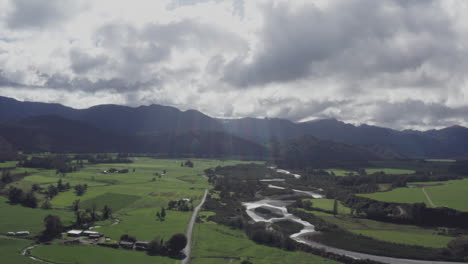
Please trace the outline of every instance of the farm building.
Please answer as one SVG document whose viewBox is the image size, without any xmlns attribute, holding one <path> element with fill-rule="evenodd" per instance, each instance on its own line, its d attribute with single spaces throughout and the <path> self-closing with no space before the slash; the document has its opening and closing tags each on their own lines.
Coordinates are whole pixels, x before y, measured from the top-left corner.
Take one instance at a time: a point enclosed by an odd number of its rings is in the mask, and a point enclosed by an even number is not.
<svg viewBox="0 0 468 264">
<path fill-rule="evenodd" d="M 78 237 L 82 235 L 83 231 L 84 230 L 71 230 L 67 232 L 67 235 L 70 237 Z"/>
<path fill-rule="evenodd" d="M 138 241 L 136 242 L 135 243 L 135 248 L 138 250 L 146 250 L 148 247 L 149 241 Z"/>
<path fill-rule="evenodd" d="M 134 243 L 129 241 L 120 241 L 119 245 L 123 248 L 128 249 L 133 249 L 133 247 Z"/>
<path fill-rule="evenodd" d="M 18 236 L 26 236 L 30 234 L 30 232 L 28 231 L 18 231 L 20 232 L 16 232 L 15 235 Z"/>
<path fill-rule="evenodd" d="M 99 238 L 103 236 L 104 235 L 98 232 L 92 231 L 85 231 L 84 230 L 83 235 L 88 237 L 91 238 Z"/>
</svg>

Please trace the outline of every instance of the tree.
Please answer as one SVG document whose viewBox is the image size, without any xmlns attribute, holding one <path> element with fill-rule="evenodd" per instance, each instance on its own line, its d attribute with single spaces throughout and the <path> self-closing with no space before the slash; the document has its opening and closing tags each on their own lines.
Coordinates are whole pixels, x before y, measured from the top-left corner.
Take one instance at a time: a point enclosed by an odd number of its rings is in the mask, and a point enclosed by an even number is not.
<svg viewBox="0 0 468 264">
<path fill-rule="evenodd" d="M 80 207 L 80 200 L 78 199 L 79 200 L 75 200 L 72 204 L 72 210 L 76 212 L 79 211 Z"/>
<path fill-rule="evenodd" d="M 42 203 L 41 208 L 41 209 L 45 209 L 47 210 L 52 208 L 50 203 L 48 199 L 47 199 Z"/>
<path fill-rule="evenodd" d="M 33 191 L 29 191 L 26 195 L 21 203 L 23 205 L 28 207 L 35 208 L 37 207 L 37 199 L 35 195 L 34 197 L 34 193 Z"/>
<path fill-rule="evenodd" d="M 160 213 L 161 217 L 162 218 L 164 219 L 166 215 L 166 211 L 164 207 L 162 207 L 161 210 L 161 215 Z"/>
<path fill-rule="evenodd" d="M 453 240 L 448 243 L 448 248 L 452 253 L 454 255 L 461 258 L 468 258 L 468 236 L 462 236 L 455 239 Z"/>
<path fill-rule="evenodd" d="M 76 192 L 77 195 L 80 196 L 81 196 L 86 192 L 87 188 L 87 184 L 79 185 L 81 184 L 77 185 L 74 188 Z"/>
<path fill-rule="evenodd" d="M 333 206 L 333 213 L 335 217 L 338 213 L 338 202 L 335 198 Z"/>
<path fill-rule="evenodd" d="M 99 219 L 98 218 L 98 217 L 96 212 L 97 208 L 96 204 L 94 203 L 93 202 L 90 212 L 91 217 L 91 221 L 93 221 L 93 222 Z"/>
<path fill-rule="evenodd" d="M 162 252 L 164 248 L 164 245 L 162 239 L 158 238 L 156 238 L 152 240 L 148 243 L 148 254 L 153 255 L 160 255 Z"/>
<path fill-rule="evenodd" d="M 186 247 L 187 243 L 187 237 L 184 235 L 186 234 L 178 233 L 174 235 L 168 240 L 166 244 L 168 249 L 172 254 L 176 254 Z"/>
<path fill-rule="evenodd" d="M 55 186 L 51 185 L 49 185 L 47 190 L 47 194 L 49 198 L 52 198 L 58 194 L 58 190 Z"/>
<path fill-rule="evenodd" d="M 58 191 L 60 191 L 64 190 L 64 186 L 62 182 L 62 179 L 59 179 L 57 183 L 57 187 Z"/>
<path fill-rule="evenodd" d="M 193 168 L 194 167 L 194 163 L 190 160 L 187 160 L 184 164 L 185 167 L 188 167 Z"/>
<path fill-rule="evenodd" d="M 44 218 L 45 230 L 43 233 L 43 239 L 47 240 L 51 240 L 52 239 L 61 233 L 64 229 L 64 227 L 59 217 L 54 215 L 49 215 Z"/>
<path fill-rule="evenodd" d="M 106 205 L 105 205 L 102 211 L 102 216 L 104 220 L 107 219 L 111 218 L 112 216 L 112 209 Z"/>
<path fill-rule="evenodd" d="M 136 237 L 128 235 L 129 234 L 123 234 L 125 235 L 121 235 L 120 240 L 122 241 L 135 242 L 137 241 Z"/>
<path fill-rule="evenodd" d="M 23 199 L 24 195 L 23 190 L 15 187 L 10 187 L 8 194 L 8 196 L 10 203 L 14 204 L 19 203 L 21 203 Z"/>
</svg>

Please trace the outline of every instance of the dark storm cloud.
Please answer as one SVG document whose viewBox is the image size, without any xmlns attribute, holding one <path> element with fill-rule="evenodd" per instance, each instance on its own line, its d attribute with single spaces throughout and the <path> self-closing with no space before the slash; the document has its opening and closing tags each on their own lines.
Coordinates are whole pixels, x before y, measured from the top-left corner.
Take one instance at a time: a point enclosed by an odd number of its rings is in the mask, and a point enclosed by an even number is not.
<svg viewBox="0 0 468 264">
<path fill-rule="evenodd" d="M 108 62 L 108 60 L 107 56 L 103 55 L 92 56 L 81 51 L 76 49 L 74 49 L 70 51 L 70 55 L 71 67 L 73 71 L 77 74 L 83 74 L 88 72 L 98 67 L 103 66 Z"/>
<path fill-rule="evenodd" d="M 16 87 L 21 85 L 17 83 L 4 76 L 3 72 L 4 71 L 0 70 L 0 87 Z"/>
<path fill-rule="evenodd" d="M 258 100 L 259 108 L 256 113 L 253 114 L 256 116 L 267 116 L 288 119 L 292 121 L 298 121 L 312 117 L 317 118 L 328 118 L 333 117 L 323 113 L 328 109 L 336 107 L 344 107 L 351 102 L 348 100 L 325 100 L 321 101 L 315 100 L 306 100 L 306 101 L 295 98 L 266 98 Z"/>
<path fill-rule="evenodd" d="M 387 126 L 401 128 L 416 126 L 441 127 L 464 123 L 468 123 L 468 106 L 455 107 L 451 107 L 438 103 L 428 103 L 418 100 L 404 100 L 406 101 L 392 103 L 386 102 L 376 102 L 376 107 L 371 120 L 372 121 L 383 126 Z"/>
<path fill-rule="evenodd" d="M 430 66 L 458 72 L 466 70 L 466 64 L 460 55 L 467 55 L 466 50 L 462 50 L 458 44 L 460 41 L 454 32 L 452 22 L 444 11 L 440 9 L 434 1 L 408 1 L 386 0 L 382 1 L 366 0 L 337 1 L 326 8 L 320 8 L 311 3 L 295 9 L 286 3 L 266 5 L 264 9 L 264 26 L 261 37 L 261 49 L 254 55 L 252 63 L 240 56 L 226 65 L 224 80 L 238 86 L 247 86 L 260 85 L 277 82 L 287 82 L 307 78 L 332 77 L 354 80 L 364 78 L 374 79 L 383 74 L 396 74 L 407 71 L 416 71 L 424 66 Z M 420 78 L 416 74 L 414 78 Z"/>
<path fill-rule="evenodd" d="M 39 28 L 53 25 L 57 26 L 64 20 L 69 19 L 76 10 L 78 8 L 74 2 L 69 0 L 15 0 L 10 2 L 12 3 L 12 8 L 11 12 L 7 14 L 6 21 L 8 26 L 12 29 L 18 29 Z"/>
<path fill-rule="evenodd" d="M 70 78 L 67 76 L 59 74 L 55 74 L 51 76 L 47 76 L 47 79 L 44 85 L 44 87 L 55 89 L 75 91 L 95 92 L 100 91 L 129 92 L 136 92 L 142 90 L 153 88 L 159 84 L 159 80 L 155 79 L 145 82 L 130 82 L 120 78 L 104 79 L 99 79 L 95 81 L 90 80 L 87 78 Z"/>
</svg>

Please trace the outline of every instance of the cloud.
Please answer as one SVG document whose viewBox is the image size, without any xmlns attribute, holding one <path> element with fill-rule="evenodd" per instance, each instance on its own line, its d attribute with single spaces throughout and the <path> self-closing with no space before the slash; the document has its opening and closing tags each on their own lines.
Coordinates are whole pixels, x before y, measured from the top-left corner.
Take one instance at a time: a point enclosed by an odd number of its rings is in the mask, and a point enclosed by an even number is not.
<svg viewBox="0 0 468 264">
<path fill-rule="evenodd" d="M 107 56 L 103 55 L 99 55 L 93 56 L 83 52 L 77 49 L 74 49 L 70 51 L 71 68 L 77 74 L 81 74 L 86 73 L 98 67 L 103 66 L 107 63 L 108 63 L 108 59 Z"/>
<path fill-rule="evenodd" d="M 58 26 L 65 20 L 69 19 L 81 8 L 77 3 L 77 1 L 67 0 L 49 0 L 45 1 L 39 0 L 15 0 L 11 1 L 12 7 L 6 19 L 7 25 L 12 29 L 44 28 L 50 26 Z"/>
<path fill-rule="evenodd" d="M 440 70 L 446 73 L 464 71 L 467 65 L 460 55 L 468 55 L 466 49 L 460 49 L 460 40 L 453 28 L 453 23 L 448 14 L 441 9 L 437 1 L 405 1 L 387 0 L 378 2 L 370 0 L 352 0 L 348 1 L 333 1 L 329 6 L 321 7 L 309 2 L 296 7 L 285 2 L 266 4 L 264 10 L 264 26 L 261 33 L 260 44 L 252 60 L 241 56 L 227 64 L 225 71 L 225 80 L 237 86 L 243 87 L 291 82 L 299 79 L 332 77 L 353 81 L 373 80 L 389 74 L 394 78 L 399 74 L 409 72 L 414 73 L 412 82 L 416 84 L 422 78 L 426 83 L 431 81 L 427 74 L 430 69 Z M 385 81 L 385 77 L 379 80 Z"/>
<path fill-rule="evenodd" d="M 333 118 L 357 124 L 367 123 L 398 128 L 428 128 L 456 124 L 467 124 L 468 90 L 468 50 L 467 3 L 463 1 L 371 0 L 324 0 L 311 1 L 263 0 L 256 1 L 234 0 L 227 1 L 213 0 L 136 0 L 131 2 L 124 0 L 48 0 L 0 0 L 0 52 L 0 95 L 24 99 L 66 103 L 79 108 L 101 103 L 117 103 L 135 106 L 156 103 L 187 109 L 193 108 L 217 117 L 277 117 L 300 121 L 322 118 Z"/>
</svg>

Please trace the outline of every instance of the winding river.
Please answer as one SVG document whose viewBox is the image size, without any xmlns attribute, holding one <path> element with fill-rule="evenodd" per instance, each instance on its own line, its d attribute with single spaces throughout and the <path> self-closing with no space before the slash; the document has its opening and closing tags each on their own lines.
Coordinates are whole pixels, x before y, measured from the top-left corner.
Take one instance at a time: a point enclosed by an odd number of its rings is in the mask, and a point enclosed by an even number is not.
<svg viewBox="0 0 468 264">
<path fill-rule="evenodd" d="M 272 223 L 280 221 L 291 221 L 303 225 L 303 228 L 300 232 L 290 235 L 290 238 L 297 242 L 307 245 L 311 247 L 324 249 L 325 251 L 347 256 L 356 259 L 368 259 L 384 263 L 393 264 L 465 264 L 467 263 L 455 262 L 430 261 L 393 258 L 389 257 L 372 255 L 368 254 L 350 251 L 324 245 L 307 239 L 307 236 L 315 232 L 316 232 L 314 225 L 288 212 L 286 207 L 295 201 L 287 200 L 264 199 L 258 201 L 242 203 L 246 207 L 246 212 L 253 221 L 258 222 L 267 222 Z M 294 192 L 307 195 L 316 198 L 324 198 L 324 195 L 310 191 L 293 190 Z M 273 213 L 274 217 L 270 218 L 265 218 L 263 214 L 257 212 L 255 209 L 260 207 L 268 210 Z M 288 171 L 278 169 L 275 171 L 290 175 L 300 179 L 300 175 L 292 174 Z M 282 187 L 269 184 L 268 188 L 274 188 L 278 189 Z M 322 189 L 318 189 L 319 191 L 323 191 Z"/>
</svg>

